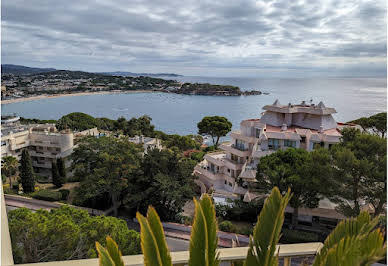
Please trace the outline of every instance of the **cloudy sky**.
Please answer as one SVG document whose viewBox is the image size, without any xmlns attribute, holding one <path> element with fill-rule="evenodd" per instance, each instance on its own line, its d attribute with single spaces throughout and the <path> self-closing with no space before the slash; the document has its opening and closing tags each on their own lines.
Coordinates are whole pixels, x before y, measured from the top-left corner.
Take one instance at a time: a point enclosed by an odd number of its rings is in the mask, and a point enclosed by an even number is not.
<svg viewBox="0 0 388 266">
<path fill-rule="evenodd" d="M 68 0 L 64 1 L 44 0 L 2 0 L 1 51 L 2 63 L 18 64 L 30 66 L 92 71 L 168 72 L 189 75 L 216 76 L 326 76 L 384 76 L 386 72 L 386 0 L 363 1 L 341 0 L 326 1 L 272 0 L 247 1 L 231 0 L 192 0 L 145 1 L 133 0 Z"/>
</svg>

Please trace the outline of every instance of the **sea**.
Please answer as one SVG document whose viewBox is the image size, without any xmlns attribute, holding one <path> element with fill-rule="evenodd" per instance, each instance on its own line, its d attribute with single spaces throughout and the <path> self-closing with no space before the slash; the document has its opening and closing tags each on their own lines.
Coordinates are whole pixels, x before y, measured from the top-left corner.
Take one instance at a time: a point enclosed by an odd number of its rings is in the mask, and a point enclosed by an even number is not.
<svg viewBox="0 0 388 266">
<path fill-rule="evenodd" d="M 241 120 L 260 117 L 264 106 L 272 103 L 277 99 L 284 105 L 289 103 L 296 104 L 303 102 L 318 104 L 321 100 L 326 107 L 334 107 L 337 112 L 334 116 L 338 122 L 344 122 L 386 111 L 387 107 L 387 78 L 221 78 L 181 76 L 173 78 L 183 82 L 219 84 L 239 86 L 243 90 L 259 90 L 267 94 L 251 96 L 199 96 L 157 92 L 151 93 L 106 94 L 51 98 L 7 104 L 2 104 L 2 114 L 9 114 L 13 113 L 26 118 L 51 119 L 57 119 L 71 112 L 82 112 L 97 117 L 105 117 L 113 119 L 124 117 L 128 119 L 145 115 L 150 116 L 156 129 L 167 133 L 184 135 L 197 133 L 197 123 L 205 116 L 223 116 L 233 123 L 233 129 L 238 129 Z"/>
</svg>

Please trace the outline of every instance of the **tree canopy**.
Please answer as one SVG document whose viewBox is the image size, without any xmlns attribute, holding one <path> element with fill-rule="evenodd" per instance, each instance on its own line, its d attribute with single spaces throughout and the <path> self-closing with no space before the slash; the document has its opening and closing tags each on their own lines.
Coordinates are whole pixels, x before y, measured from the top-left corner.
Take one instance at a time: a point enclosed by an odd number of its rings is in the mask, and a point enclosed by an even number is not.
<svg viewBox="0 0 388 266">
<path fill-rule="evenodd" d="M 194 196 L 194 190 L 195 186 L 194 181 L 193 170 L 196 162 L 192 160 L 184 158 L 178 153 L 173 151 L 153 149 L 146 154 L 141 162 L 140 167 L 132 177 L 127 188 L 124 203 L 133 216 L 138 211 L 145 213 L 149 205 L 152 205 L 160 214 L 163 220 L 174 221 L 177 219 L 177 214 L 183 211 L 184 204 Z"/>
<path fill-rule="evenodd" d="M 80 259 L 96 257 L 95 242 L 105 243 L 105 239 L 107 235 L 111 236 L 119 245 L 123 255 L 131 255 L 141 253 L 140 246 L 140 238 L 138 233 L 132 230 L 129 230 L 125 221 L 113 217 L 99 216 L 95 217 L 91 216 L 85 211 L 67 207 L 61 207 L 61 208 L 48 211 L 40 209 L 35 212 L 24 208 L 13 210 L 8 213 L 9 221 L 9 228 L 12 241 L 12 246 L 15 263 L 28 263 Z"/>
<path fill-rule="evenodd" d="M 230 132 L 232 128 L 232 124 L 227 118 L 219 116 L 206 116 L 197 124 L 198 130 L 198 134 L 206 134 L 211 136 L 214 144 L 217 148 L 220 137 L 225 136 Z"/>
<path fill-rule="evenodd" d="M 331 167 L 328 160 L 326 163 L 324 159 L 330 157 L 326 150 L 322 149 L 315 150 L 310 153 L 303 149 L 298 149 L 290 148 L 286 150 L 280 150 L 261 159 L 257 167 L 257 174 L 256 178 L 258 182 L 257 186 L 263 193 L 269 193 L 276 185 L 284 194 L 290 187 L 293 194 L 289 205 L 294 208 L 293 223 L 296 226 L 298 219 L 298 207 L 316 208 L 321 198 L 320 193 L 322 188 L 321 183 L 329 181 L 325 178 L 330 175 Z"/>
<path fill-rule="evenodd" d="M 130 142 L 125 138 L 118 139 L 111 137 L 101 137 L 99 138 L 89 137 L 84 139 L 74 151 L 72 155 L 73 162 L 72 167 L 75 170 L 73 175 L 81 180 L 80 186 L 76 190 L 75 203 L 82 205 L 93 207 L 113 206 L 115 215 L 117 215 L 117 209 L 121 200 L 123 192 L 128 185 L 128 181 L 134 170 L 137 169 L 141 159 L 142 148 Z"/>
<path fill-rule="evenodd" d="M 15 174 L 16 175 L 19 163 L 17 159 L 18 158 L 16 158 L 12 156 L 6 156 L 2 158 L 2 163 L 1 168 L 2 174 L 9 178 L 9 182 L 11 187 L 12 187 L 12 178 Z"/>
<path fill-rule="evenodd" d="M 26 193 L 34 192 L 35 180 L 35 174 L 33 168 L 31 159 L 29 153 L 27 149 L 23 149 L 20 162 L 20 177 L 23 189 L 23 192 Z"/>
<path fill-rule="evenodd" d="M 387 126 L 387 114 L 386 112 L 382 112 L 371 116 L 369 117 L 364 117 L 351 121 L 353 123 L 360 125 L 363 129 L 363 130 L 372 132 L 379 135 L 384 138 L 385 136 L 386 138 Z"/>
<path fill-rule="evenodd" d="M 336 145 L 332 150 L 334 168 L 336 179 L 336 193 L 333 199 L 339 203 L 339 210 L 347 216 L 357 216 L 360 212 L 360 206 L 361 202 L 365 201 L 374 207 L 375 215 L 379 214 L 383 211 L 383 207 L 386 202 L 386 189 L 387 185 L 386 174 L 386 147 L 387 143 L 385 138 L 374 135 L 363 133 L 355 129 L 347 129 L 342 131 L 343 139 L 340 145 Z"/>
</svg>

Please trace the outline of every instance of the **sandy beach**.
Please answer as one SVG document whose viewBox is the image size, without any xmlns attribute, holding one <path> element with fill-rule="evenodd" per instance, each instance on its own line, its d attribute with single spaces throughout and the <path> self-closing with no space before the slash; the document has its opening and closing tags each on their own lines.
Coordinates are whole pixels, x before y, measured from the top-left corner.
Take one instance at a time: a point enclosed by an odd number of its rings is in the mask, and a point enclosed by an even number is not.
<svg viewBox="0 0 388 266">
<path fill-rule="evenodd" d="M 85 92 L 66 94 L 45 95 L 34 96 L 30 97 L 14 98 L 16 99 L 1 100 L 1 104 L 8 104 L 22 102 L 35 100 L 46 99 L 62 97 L 71 96 L 84 96 L 88 95 L 109 94 L 113 94 L 134 93 L 148 93 L 155 92 L 152 90 L 138 90 L 130 91 L 112 90 L 114 91 L 109 91 L 89 92 Z"/>
</svg>

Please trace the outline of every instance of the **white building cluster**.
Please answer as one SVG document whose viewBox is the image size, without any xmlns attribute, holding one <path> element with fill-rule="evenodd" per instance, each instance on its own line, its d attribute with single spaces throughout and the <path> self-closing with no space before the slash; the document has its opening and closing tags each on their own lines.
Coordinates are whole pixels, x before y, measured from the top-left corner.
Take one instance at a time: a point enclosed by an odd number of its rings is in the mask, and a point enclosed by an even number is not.
<svg viewBox="0 0 388 266">
<path fill-rule="evenodd" d="M 257 165 L 261 157 L 268 155 L 279 149 L 286 149 L 290 147 L 296 148 L 300 148 L 310 151 L 318 147 L 330 148 L 334 144 L 340 142 L 341 134 L 339 128 L 344 126 L 344 124 L 336 122 L 332 115 L 337 111 L 333 108 L 326 107 L 322 102 L 316 105 L 303 103 L 295 105 L 281 105 L 277 99 L 272 105 L 267 105 L 262 108 L 265 110 L 260 119 L 253 119 L 243 120 L 240 124 L 240 130 L 230 133 L 231 141 L 220 145 L 222 152 L 218 152 L 206 154 L 203 161 L 195 167 L 195 173 L 199 178 L 198 182 L 202 189 L 208 191 L 211 189 L 215 195 L 225 198 L 239 198 L 245 201 L 250 201 L 257 196 L 248 190 L 248 184 L 255 181 Z"/>
</svg>

